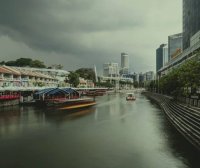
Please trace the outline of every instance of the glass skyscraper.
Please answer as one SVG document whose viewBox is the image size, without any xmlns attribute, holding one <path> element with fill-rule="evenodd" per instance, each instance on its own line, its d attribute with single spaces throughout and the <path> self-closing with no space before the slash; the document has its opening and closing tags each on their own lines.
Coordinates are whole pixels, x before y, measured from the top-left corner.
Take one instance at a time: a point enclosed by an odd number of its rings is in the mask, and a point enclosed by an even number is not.
<svg viewBox="0 0 200 168">
<path fill-rule="evenodd" d="M 182 39 L 183 41 L 182 37 L 182 33 L 178 33 L 180 34 L 176 34 L 168 36 L 168 48 L 169 60 L 170 60 L 172 59 L 174 54 L 179 50 L 182 51 Z"/>
<path fill-rule="evenodd" d="M 160 70 L 168 61 L 168 51 L 167 44 L 161 44 L 160 46 L 156 51 L 156 71 L 157 73 L 159 69 Z"/>
<path fill-rule="evenodd" d="M 183 0 L 183 48 L 184 50 L 190 47 L 190 38 L 196 33 L 200 30 L 200 0 Z"/>
</svg>

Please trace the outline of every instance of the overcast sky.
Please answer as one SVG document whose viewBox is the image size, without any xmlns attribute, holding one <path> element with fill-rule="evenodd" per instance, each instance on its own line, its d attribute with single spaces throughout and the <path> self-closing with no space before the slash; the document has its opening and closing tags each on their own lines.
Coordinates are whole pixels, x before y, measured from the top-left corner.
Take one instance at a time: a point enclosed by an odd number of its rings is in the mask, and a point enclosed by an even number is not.
<svg viewBox="0 0 200 168">
<path fill-rule="evenodd" d="M 29 57 L 33 59 L 39 59 L 43 61 L 48 65 L 55 64 L 62 64 L 66 70 L 74 70 L 80 67 L 91 67 L 95 64 L 98 70 L 101 71 L 104 62 L 116 62 L 120 63 L 120 53 L 125 52 L 129 54 L 130 58 L 130 68 L 136 72 L 144 72 L 150 70 L 155 70 L 155 51 L 161 43 L 167 43 L 167 39 L 168 35 L 178 33 L 182 31 L 182 0 L 92 0 L 0 0 L 0 61 L 14 60 L 21 57 Z"/>
</svg>

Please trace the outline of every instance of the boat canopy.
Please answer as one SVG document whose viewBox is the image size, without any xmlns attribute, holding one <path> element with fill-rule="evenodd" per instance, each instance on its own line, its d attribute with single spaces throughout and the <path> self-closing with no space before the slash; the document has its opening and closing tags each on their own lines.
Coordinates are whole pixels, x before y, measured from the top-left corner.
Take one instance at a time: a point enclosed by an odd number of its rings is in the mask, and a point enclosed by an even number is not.
<svg viewBox="0 0 200 168">
<path fill-rule="evenodd" d="M 71 94 L 71 93 L 75 93 L 79 94 L 79 92 L 71 88 L 63 88 L 63 90 Z"/>
<path fill-rule="evenodd" d="M 66 95 L 73 93 L 79 94 L 77 91 L 71 88 L 47 88 L 49 89 L 44 89 L 39 91 L 34 94 L 36 96 L 47 95 L 51 95 L 64 94 L 68 94 Z"/>
<path fill-rule="evenodd" d="M 54 96 L 52 95 L 65 94 L 71 94 L 67 92 L 62 89 L 57 88 L 55 89 L 50 91 L 44 94 L 50 95 Z"/>
<path fill-rule="evenodd" d="M 49 88 L 45 89 L 38 91 L 35 93 L 33 94 L 36 95 L 41 95 L 46 93 L 55 89 L 56 88 Z"/>
</svg>

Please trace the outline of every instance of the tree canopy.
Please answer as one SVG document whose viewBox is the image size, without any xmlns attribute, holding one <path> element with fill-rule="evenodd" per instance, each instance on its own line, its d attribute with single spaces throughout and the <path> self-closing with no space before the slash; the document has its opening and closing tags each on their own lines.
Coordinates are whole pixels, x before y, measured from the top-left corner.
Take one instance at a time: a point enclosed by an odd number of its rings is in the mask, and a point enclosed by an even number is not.
<svg viewBox="0 0 200 168">
<path fill-rule="evenodd" d="M 196 60 L 190 60 L 177 67 L 179 68 L 174 69 L 166 75 L 161 78 L 159 82 L 159 87 L 160 91 L 166 94 L 174 95 L 178 95 L 182 94 L 183 95 L 187 95 L 188 93 L 188 89 L 192 90 L 191 91 L 191 94 L 195 94 L 197 89 L 200 87 L 200 62 Z"/>
<path fill-rule="evenodd" d="M 46 67 L 44 63 L 45 62 L 43 62 L 39 60 L 33 60 L 30 58 L 20 58 L 14 61 L 6 61 L 8 62 L 3 61 L 0 63 L 1 65 L 5 65 L 4 64 L 8 66 L 13 66 L 24 67 L 28 66 L 31 67 L 40 68 L 44 68 Z"/>
<path fill-rule="evenodd" d="M 68 76 L 68 81 L 65 82 L 69 82 L 73 87 L 77 87 L 79 84 L 79 74 L 78 74 L 75 72 L 70 72 L 70 74 Z"/>
<path fill-rule="evenodd" d="M 81 68 L 75 71 L 78 75 L 79 73 L 79 76 L 83 78 L 89 80 L 93 80 L 91 81 L 95 82 L 95 73 L 93 69 L 91 68 Z"/>
</svg>

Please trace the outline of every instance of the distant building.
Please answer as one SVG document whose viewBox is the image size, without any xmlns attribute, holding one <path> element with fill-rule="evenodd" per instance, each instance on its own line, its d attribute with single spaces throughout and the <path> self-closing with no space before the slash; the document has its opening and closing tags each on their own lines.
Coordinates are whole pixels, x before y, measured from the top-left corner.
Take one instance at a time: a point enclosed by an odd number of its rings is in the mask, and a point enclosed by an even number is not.
<svg viewBox="0 0 200 168">
<path fill-rule="evenodd" d="M 145 76 L 145 81 L 151 81 L 155 79 L 155 75 L 153 71 L 149 71 L 144 74 Z"/>
<path fill-rule="evenodd" d="M 160 46 L 156 51 L 156 72 L 161 69 L 164 65 L 165 61 L 167 61 L 167 46 L 166 48 L 167 44 L 161 44 Z"/>
<path fill-rule="evenodd" d="M 121 67 L 120 74 L 128 74 L 129 70 L 129 57 L 127 53 L 121 53 Z"/>
<path fill-rule="evenodd" d="M 119 68 L 118 63 L 105 63 L 103 66 L 103 76 L 108 77 L 118 77 L 119 75 Z"/>
<path fill-rule="evenodd" d="M 169 62 L 168 51 L 168 45 L 166 44 L 163 48 L 163 66 L 167 64 Z"/>
<path fill-rule="evenodd" d="M 178 33 L 180 34 L 176 34 L 168 36 L 168 56 L 170 61 L 171 59 L 176 57 L 178 53 L 176 52 L 178 51 L 182 52 L 182 42 L 183 38 L 182 33 Z"/>
<path fill-rule="evenodd" d="M 143 83 L 145 79 L 143 78 L 145 77 L 143 73 L 140 73 L 139 76 L 139 82 L 140 84 Z"/>
<path fill-rule="evenodd" d="M 134 72 L 135 73 L 124 74 L 123 73 L 122 78 L 129 78 L 133 80 L 133 82 L 137 82 L 135 81 L 139 82 L 139 74 L 138 74 Z"/>
<path fill-rule="evenodd" d="M 200 5 L 200 1 L 198 0 L 183 0 L 183 32 L 182 37 L 183 35 L 182 46 L 183 50 L 179 49 L 175 50 L 175 52 L 171 55 L 173 59 L 169 60 L 169 62 L 163 67 L 157 71 L 158 78 L 163 76 L 167 74 L 172 70 L 175 68 L 179 67 L 180 65 L 186 61 L 193 59 L 198 59 L 198 54 L 197 54 L 200 50 L 200 11 L 199 13 Z"/>
<path fill-rule="evenodd" d="M 83 78 L 79 77 L 79 83 L 78 88 L 94 88 L 94 82 L 91 80 L 87 80 Z"/>
<path fill-rule="evenodd" d="M 139 74 L 135 73 L 133 75 L 133 81 L 135 82 L 139 82 Z"/>
<path fill-rule="evenodd" d="M 190 38 L 197 33 L 200 29 L 200 11 L 199 13 L 200 5 L 200 1 L 198 0 L 183 0 L 183 51 L 191 46 L 190 41 L 191 43 Z"/>
</svg>

